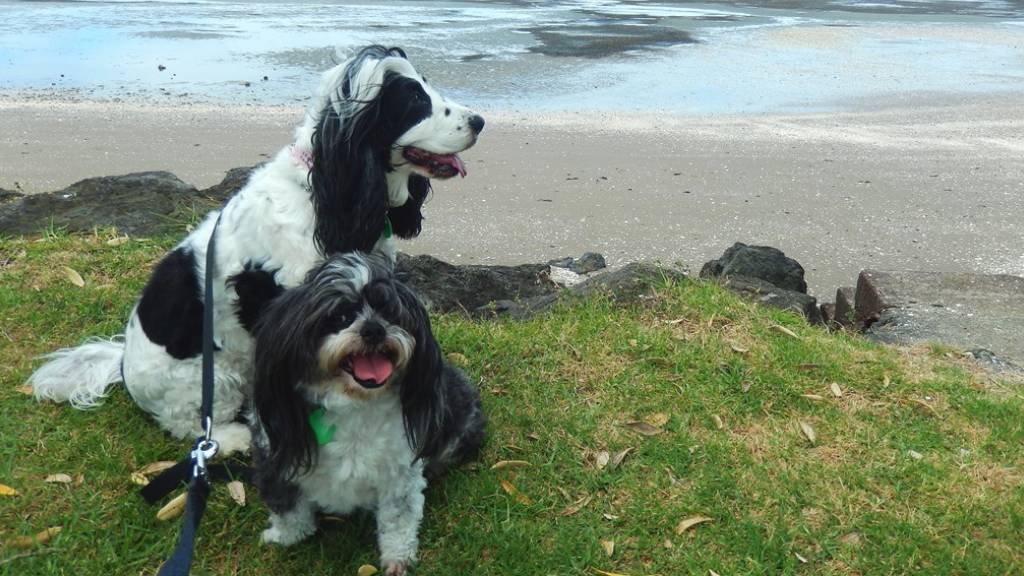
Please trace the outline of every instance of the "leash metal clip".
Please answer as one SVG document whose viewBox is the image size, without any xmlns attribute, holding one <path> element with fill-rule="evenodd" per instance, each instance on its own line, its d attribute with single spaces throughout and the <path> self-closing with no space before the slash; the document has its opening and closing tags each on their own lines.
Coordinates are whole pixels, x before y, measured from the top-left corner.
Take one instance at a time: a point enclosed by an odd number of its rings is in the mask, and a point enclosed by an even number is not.
<svg viewBox="0 0 1024 576">
<path fill-rule="evenodd" d="M 219 443 L 211 438 L 212 432 L 212 421 L 210 417 L 206 417 L 203 422 L 204 432 L 204 437 L 197 443 L 196 447 L 191 453 L 191 457 L 193 461 L 193 477 L 201 477 L 206 478 L 207 470 L 207 461 L 212 459 L 219 451 Z"/>
</svg>

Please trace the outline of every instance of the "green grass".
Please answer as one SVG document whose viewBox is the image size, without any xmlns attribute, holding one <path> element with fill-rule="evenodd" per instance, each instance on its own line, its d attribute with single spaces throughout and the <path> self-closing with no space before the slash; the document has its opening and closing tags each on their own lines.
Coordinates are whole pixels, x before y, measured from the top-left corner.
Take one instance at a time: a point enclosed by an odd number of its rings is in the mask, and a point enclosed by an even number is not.
<svg viewBox="0 0 1024 576">
<path fill-rule="evenodd" d="M 902 352 L 808 326 L 795 315 L 756 307 L 707 282 L 658 286 L 645 304 L 619 308 L 599 298 L 569 303 L 530 322 L 474 321 L 451 315 L 434 318 L 438 338 L 480 385 L 490 418 L 489 441 L 479 462 L 455 471 L 429 488 L 418 574 L 584 575 L 596 569 L 633 576 L 689 574 L 1019 574 L 1024 572 L 1024 488 L 1024 403 L 1017 384 L 979 373 L 942 346 Z M 173 242 L 172 238 L 110 246 L 106 234 L 79 238 L 52 231 L 41 240 L 0 239 L 0 482 L 21 492 L 0 502 L 0 574 L 153 574 L 174 545 L 180 522 L 160 522 L 137 495 L 130 473 L 151 461 L 178 459 L 186 447 L 168 438 L 118 389 L 103 406 L 88 413 L 34 400 L 18 391 L 40 354 L 94 335 L 117 334 L 151 266 Z M 201 529 L 196 574 L 355 574 L 359 565 L 376 563 L 375 526 L 367 516 L 325 522 L 314 538 L 286 550 L 257 544 L 267 516 L 252 489 L 246 507 L 238 507 L 218 485 Z M 64 528 L 52 541 L 26 549 L 11 547 L 11 540 L 52 526 Z M 601 451 L 613 454 L 632 448 L 619 467 L 595 465 Z M 42 482 L 54 472 L 84 477 L 80 486 Z M 623 425 L 646 419 L 662 431 L 646 437 Z M 679 521 L 700 515 L 713 519 L 677 535 Z M 526 460 L 529 467 L 491 471 L 499 460 Z M 83 289 L 68 282 L 63 266 L 79 271 L 87 283 Z M 818 442 L 808 442 L 798 422 L 812 426 Z M 615 541 L 612 558 L 602 550 L 601 540 Z M 518 489 L 520 498 L 504 492 L 502 479 Z M 838 399 L 828 389 L 833 381 L 844 391 Z"/>
</svg>

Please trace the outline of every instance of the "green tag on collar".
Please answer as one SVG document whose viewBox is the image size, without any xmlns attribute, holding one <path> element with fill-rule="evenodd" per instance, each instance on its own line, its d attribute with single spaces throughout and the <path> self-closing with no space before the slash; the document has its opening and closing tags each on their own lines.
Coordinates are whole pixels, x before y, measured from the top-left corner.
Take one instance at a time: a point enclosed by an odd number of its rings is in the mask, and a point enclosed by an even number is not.
<svg viewBox="0 0 1024 576">
<path fill-rule="evenodd" d="M 308 420 L 316 438 L 318 445 L 322 446 L 332 441 L 336 430 L 336 425 L 326 425 L 323 420 L 326 413 L 325 409 L 321 407 L 309 413 Z"/>
<path fill-rule="evenodd" d="M 390 219 L 387 214 L 385 214 L 384 225 L 384 230 L 382 234 L 382 239 L 390 239 L 392 236 L 392 225 Z"/>
</svg>

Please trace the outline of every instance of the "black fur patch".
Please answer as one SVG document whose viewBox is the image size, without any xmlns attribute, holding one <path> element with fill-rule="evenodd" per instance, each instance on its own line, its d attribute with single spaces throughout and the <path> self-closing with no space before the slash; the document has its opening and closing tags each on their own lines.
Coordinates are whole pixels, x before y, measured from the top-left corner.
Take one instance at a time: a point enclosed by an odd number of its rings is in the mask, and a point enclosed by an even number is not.
<svg viewBox="0 0 1024 576">
<path fill-rule="evenodd" d="M 284 289 L 275 279 L 276 271 L 264 270 L 260 264 L 247 263 L 242 271 L 228 278 L 227 284 L 235 289 L 238 298 L 235 304 L 236 315 L 240 323 L 250 334 L 254 332 L 258 319 L 268 303 L 282 293 Z"/>
<path fill-rule="evenodd" d="M 299 490 L 298 485 L 284 478 L 278 469 L 268 464 L 269 456 L 267 449 L 258 442 L 254 442 L 252 449 L 252 468 L 253 472 L 252 481 L 267 508 L 277 514 L 283 514 L 293 510 L 298 500 Z M 260 432 L 259 426 L 253 426 L 252 431 L 255 438 Z"/>
<path fill-rule="evenodd" d="M 431 189 L 429 178 L 414 174 L 408 178 L 409 198 L 403 206 L 393 207 L 389 210 L 389 216 L 394 234 L 400 238 L 407 239 L 413 238 L 419 235 L 421 231 L 423 218 L 421 208 Z"/>
<path fill-rule="evenodd" d="M 177 359 L 193 358 L 201 353 L 202 341 L 203 304 L 200 295 L 200 288 L 194 255 L 189 249 L 183 247 L 170 252 L 155 268 L 142 294 L 137 311 L 144 333 L 152 342 L 165 347 L 168 354 Z"/>
</svg>

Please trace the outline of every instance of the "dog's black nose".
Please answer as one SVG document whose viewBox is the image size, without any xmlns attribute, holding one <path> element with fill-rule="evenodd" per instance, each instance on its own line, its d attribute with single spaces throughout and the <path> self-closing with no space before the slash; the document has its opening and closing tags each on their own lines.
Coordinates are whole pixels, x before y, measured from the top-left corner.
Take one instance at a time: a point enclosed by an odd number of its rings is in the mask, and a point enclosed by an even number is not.
<svg viewBox="0 0 1024 576">
<path fill-rule="evenodd" d="M 366 344 L 373 345 L 379 344 L 384 341 L 387 333 L 385 328 L 379 323 L 373 320 L 364 322 L 360 329 L 360 335 Z"/>
<path fill-rule="evenodd" d="M 482 130 L 485 124 L 485 121 L 483 117 L 479 115 L 472 115 L 468 120 L 468 126 L 472 129 L 474 133 L 479 134 Z"/>
</svg>

